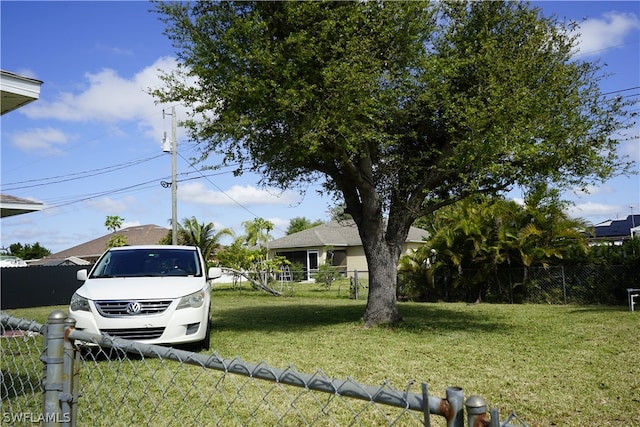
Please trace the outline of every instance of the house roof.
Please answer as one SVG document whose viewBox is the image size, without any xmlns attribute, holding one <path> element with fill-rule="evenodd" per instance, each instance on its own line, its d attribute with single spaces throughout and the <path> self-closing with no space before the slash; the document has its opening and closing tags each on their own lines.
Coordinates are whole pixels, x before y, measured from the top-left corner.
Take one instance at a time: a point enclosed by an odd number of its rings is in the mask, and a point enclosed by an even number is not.
<svg viewBox="0 0 640 427">
<path fill-rule="evenodd" d="M 4 218 L 5 217 L 27 213 L 42 210 L 44 206 L 43 204 L 38 202 L 5 194 L 0 194 L 0 217 Z"/>
<path fill-rule="evenodd" d="M 628 215 L 625 219 L 619 220 L 611 220 L 595 225 L 596 238 L 631 236 L 631 229 L 636 226 L 640 225 L 640 213 L 635 215 Z"/>
<path fill-rule="evenodd" d="M 107 243 L 114 233 L 110 233 L 95 239 L 87 242 L 48 256 L 30 264 L 33 265 L 51 265 L 55 263 L 55 260 L 65 260 L 70 257 L 75 257 L 85 259 L 94 259 L 100 256 L 106 249 Z M 128 245 L 136 245 L 157 244 L 161 239 L 165 237 L 170 230 L 166 228 L 151 224 L 149 225 L 133 226 L 119 230 L 115 233 L 125 237 Z"/>
<path fill-rule="evenodd" d="M 279 238 L 268 242 L 269 249 L 279 249 L 299 247 L 314 247 L 327 246 L 340 247 L 361 246 L 362 244 L 357 227 L 353 221 L 332 221 L 327 223 Z M 428 237 L 428 231 L 411 226 L 406 242 L 422 242 L 424 237 Z"/>
<path fill-rule="evenodd" d="M 1 115 L 8 113 L 38 99 L 40 95 L 40 88 L 43 83 L 42 81 L 30 78 L 13 73 L 0 69 Z"/>
<path fill-rule="evenodd" d="M 0 115 L 4 115 L 38 99 L 40 94 L 40 88 L 43 83 L 42 81 L 30 78 L 13 73 L 0 69 Z M 43 210 L 43 204 L 29 200 L 16 197 L 4 194 L 0 194 L 0 217 L 5 217 Z"/>
<path fill-rule="evenodd" d="M 91 265 L 92 263 L 88 261 L 74 256 L 71 256 L 63 259 L 61 258 L 54 258 L 56 259 L 49 258 L 43 263 L 34 264 L 37 262 L 36 260 L 34 263 L 29 263 L 29 265 L 57 266 L 64 265 L 77 265 L 81 266 L 86 265 Z M 38 260 L 39 262 L 43 260 Z"/>
</svg>

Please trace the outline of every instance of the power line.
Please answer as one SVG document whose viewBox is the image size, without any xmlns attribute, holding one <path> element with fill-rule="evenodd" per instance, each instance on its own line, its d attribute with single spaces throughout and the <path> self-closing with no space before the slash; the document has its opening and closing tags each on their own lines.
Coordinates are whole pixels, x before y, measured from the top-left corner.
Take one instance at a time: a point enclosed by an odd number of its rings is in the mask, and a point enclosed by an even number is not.
<svg viewBox="0 0 640 427">
<path fill-rule="evenodd" d="M 636 40 L 605 47 L 600 49 L 595 50 L 586 52 L 578 52 L 573 56 L 576 57 L 585 56 L 615 48 L 618 48 L 626 45 L 640 43 L 640 39 Z"/>
<path fill-rule="evenodd" d="M 624 92 L 632 90 L 640 89 L 640 86 L 634 86 L 636 87 L 632 87 L 624 89 L 614 91 L 606 92 L 608 93 L 603 93 L 600 95 L 605 96 L 613 94 L 619 94 L 622 92 Z M 627 97 L 635 96 L 638 94 L 629 94 L 631 95 L 627 95 L 623 96 L 626 98 Z"/>
<path fill-rule="evenodd" d="M 162 177 L 122 187 L 91 193 L 79 195 L 60 197 L 56 199 L 51 199 L 45 202 L 45 208 L 38 212 L 55 209 L 98 198 L 118 194 L 125 194 L 147 190 L 156 187 L 159 181 L 171 178 L 167 176 Z M 200 173 L 202 177 L 206 178 L 210 176 L 221 175 L 231 173 L 231 171 L 222 171 L 210 174 L 203 174 L 199 171 L 195 171 Z M 201 178 L 199 177 L 194 177 L 177 180 L 180 182 Z M 196 172 L 187 172 L 178 174 L 178 176 L 187 176 Z"/>
<path fill-rule="evenodd" d="M 2 189 L 4 191 L 10 191 L 28 188 L 39 187 L 91 177 L 108 173 L 120 170 L 147 162 L 163 156 L 164 154 L 162 153 L 157 155 L 145 158 L 134 160 L 127 162 L 96 169 L 80 172 L 65 175 L 21 181 L 5 184 Z M 19 185 L 21 184 L 30 184 L 28 185 Z"/>
<path fill-rule="evenodd" d="M 259 218 L 260 216 L 251 210 L 235 199 L 219 187 L 213 181 L 209 179 L 209 176 L 217 175 L 215 174 L 207 175 L 203 174 L 201 170 L 195 168 L 194 165 L 189 162 L 179 153 L 177 154 L 190 165 L 188 166 L 192 168 L 201 175 L 200 176 L 206 180 L 214 187 L 220 192 L 241 208 L 250 214 L 255 218 Z M 286 234 L 286 231 L 279 228 L 274 224 L 274 228 Z M 237 164 L 233 165 L 227 165 L 230 166 L 236 166 Z M 190 178 L 192 179 L 198 179 L 197 178 Z"/>
<path fill-rule="evenodd" d="M 257 215 L 232 197 L 223 190 L 212 181 L 208 177 L 208 175 L 204 175 L 201 170 L 195 168 L 193 164 L 191 163 L 179 153 L 177 154 L 190 165 L 188 166 L 192 168 L 197 172 L 201 177 L 205 179 L 213 186 L 219 191 L 233 202 L 246 211 L 256 217 L 259 217 Z"/>
<path fill-rule="evenodd" d="M 146 119 L 160 113 L 156 111 L 147 115 L 143 116 L 136 120 L 114 128 L 108 132 L 102 134 L 97 136 L 91 137 L 88 139 L 75 145 L 69 147 L 60 151 L 67 152 L 71 150 L 87 144 L 91 142 L 96 141 L 105 136 L 110 135 L 137 124 Z M 50 159 L 56 155 L 52 154 L 25 164 L 20 165 L 12 169 L 7 170 L 4 172 L 12 172 L 39 162 Z"/>
</svg>

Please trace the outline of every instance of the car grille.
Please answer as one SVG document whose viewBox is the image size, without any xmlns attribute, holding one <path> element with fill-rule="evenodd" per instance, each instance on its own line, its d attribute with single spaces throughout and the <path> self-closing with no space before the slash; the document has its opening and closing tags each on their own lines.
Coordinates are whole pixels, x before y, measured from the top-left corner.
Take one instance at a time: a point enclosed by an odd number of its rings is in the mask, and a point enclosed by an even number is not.
<svg viewBox="0 0 640 427">
<path fill-rule="evenodd" d="M 101 333 L 114 337 L 132 340 L 145 340 L 156 339 L 161 337 L 165 329 L 164 327 L 157 327 L 153 328 L 141 328 L 119 329 L 102 329 Z"/>
<path fill-rule="evenodd" d="M 133 301 L 127 300 L 107 301 L 103 300 L 94 302 L 98 311 L 103 317 L 117 317 L 126 316 L 149 315 L 155 315 L 163 313 L 169 306 L 172 302 L 172 300 L 153 300 Z"/>
</svg>

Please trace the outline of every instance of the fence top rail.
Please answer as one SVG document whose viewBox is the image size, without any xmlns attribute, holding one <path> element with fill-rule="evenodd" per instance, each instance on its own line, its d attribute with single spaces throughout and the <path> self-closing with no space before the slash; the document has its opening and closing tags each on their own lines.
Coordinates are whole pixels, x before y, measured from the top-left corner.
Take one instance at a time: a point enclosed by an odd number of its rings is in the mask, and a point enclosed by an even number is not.
<svg viewBox="0 0 640 427">
<path fill-rule="evenodd" d="M 409 390 L 416 383 L 411 380 L 404 391 L 393 388 L 386 380 L 379 386 L 362 385 L 350 378 L 340 380 L 328 378 L 319 368 L 314 375 L 300 373 L 293 367 L 282 369 L 274 368 L 263 362 L 256 364 L 245 362 L 239 358 L 223 359 L 216 353 L 204 354 L 113 337 L 87 333 L 74 329 L 75 320 L 67 317 L 66 313 L 58 311 L 49 315 L 49 321 L 60 325 L 64 322 L 64 343 L 65 350 L 70 343 L 74 347 L 75 340 L 124 352 L 161 359 L 171 360 L 183 364 L 188 364 L 243 376 L 335 395 L 367 401 L 425 413 L 425 425 L 429 425 L 428 414 L 440 415 L 447 419 L 447 425 L 461 425 L 465 405 L 470 414 L 481 415 L 486 414 L 486 402 L 478 396 L 472 396 L 464 402 L 462 389 L 457 387 L 447 387 L 446 398 L 429 396 L 427 384 L 422 383 L 421 393 L 414 393 Z M 6 327 L 16 330 L 36 332 L 47 336 L 47 326 L 34 321 L 14 317 L 0 310 L 1 333 Z M 494 407 L 491 411 L 491 425 L 506 427 L 527 426 L 514 412 L 504 422 L 500 424 L 498 411 Z M 44 364 L 57 362 L 58 358 L 43 358 Z M 515 425 L 509 423 L 514 417 L 520 424 Z M 61 337 L 56 334 L 55 341 L 62 343 Z M 50 341 L 45 343 L 50 349 L 54 347 Z M 482 408 L 476 405 L 477 401 L 482 401 Z"/>
<path fill-rule="evenodd" d="M 115 337 L 103 336 L 73 329 L 68 332 L 68 339 L 95 344 L 99 346 L 117 349 L 134 354 L 170 360 L 225 372 L 287 385 L 369 401 L 412 410 L 421 411 L 426 409 L 424 403 L 426 397 L 430 413 L 443 416 L 444 399 L 432 396 L 426 396 L 408 391 L 414 382 L 409 383 L 407 389 L 403 391 L 395 389 L 385 382 L 380 386 L 361 385 L 349 377 L 345 380 L 329 379 L 320 369 L 314 375 L 299 373 L 293 366 L 286 369 L 274 368 L 263 362 L 257 364 L 245 362 L 239 358 L 229 359 L 222 358 L 217 354 L 201 354 L 174 348 L 147 344 Z"/>
<path fill-rule="evenodd" d="M 0 311 L 0 323 L 5 326 L 8 326 L 15 330 L 19 330 L 26 331 L 35 332 L 43 334 L 46 329 L 46 325 L 41 324 L 36 322 L 32 320 L 28 320 L 23 318 L 18 318 L 8 315 L 5 311 Z"/>
</svg>

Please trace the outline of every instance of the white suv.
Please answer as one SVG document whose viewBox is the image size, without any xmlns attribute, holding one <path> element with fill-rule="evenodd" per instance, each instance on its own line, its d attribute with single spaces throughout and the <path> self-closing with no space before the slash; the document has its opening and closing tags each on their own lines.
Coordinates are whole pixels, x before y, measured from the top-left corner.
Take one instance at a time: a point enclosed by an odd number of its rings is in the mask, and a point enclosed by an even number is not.
<svg viewBox="0 0 640 427">
<path fill-rule="evenodd" d="M 76 328 L 87 332 L 134 340 L 152 344 L 194 344 L 201 349 L 208 349 L 210 341 L 210 309 L 211 301 L 209 281 L 223 275 L 219 268 L 207 268 L 199 248 L 187 246 L 150 245 L 146 246 L 128 246 L 112 248 L 104 253 L 88 274 L 86 269 L 77 272 L 77 279 L 85 282 L 72 296 L 70 304 L 70 316 L 76 319 Z"/>
</svg>

